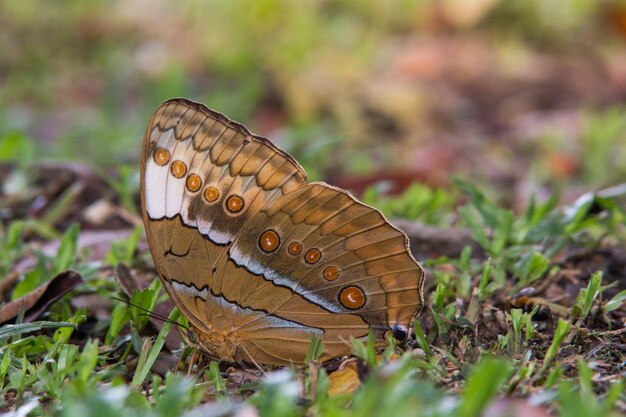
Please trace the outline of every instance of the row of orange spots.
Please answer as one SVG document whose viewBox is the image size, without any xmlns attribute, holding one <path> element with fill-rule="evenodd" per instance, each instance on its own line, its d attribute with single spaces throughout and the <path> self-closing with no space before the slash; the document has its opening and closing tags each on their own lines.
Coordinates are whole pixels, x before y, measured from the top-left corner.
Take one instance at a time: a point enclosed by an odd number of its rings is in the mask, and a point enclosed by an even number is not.
<svg viewBox="0 0 626 417">
<path fill-rule="evenodd" d="M 280 244 L 280 236 L 273 230 L 267 230 L 262 233 L 259 240 L 259 244 L 262 250 L 266 252 L 272 252 L 276 250 Z M 309 264 L 316 264 L 321 258 L 321 251 L 316 248 L 311 248 L 304 256 L 305 261 Z M 303 246 L 298 242 L 291 242 L 287 249 L 288 253 L 294 256 L 298 255 L 302 252 Z"/>
<path fill-rule="evenodd" d="M 226 206 L 229 211 L 233 213 L 237 213 L 243 210 L 244 206 L 244 200 L 240 197 L 236 195 L 232 195 L 226 201 Z M 176 160 L 171 163 L 170 171 L 175 178 L 183 178 L 187 173 L 187 165 L 182 161 Z M 154 160 L 157 165 L 163 166 L 169 163 L 171 156 L 170 152 L 166 149 L 162 148 L 157 148 L 154 153 Z M 186 180 L 186 188 L 191 192 L 196 192 L 202 188 L 202 179 L 196 174 L 190 174 Z M 220 196 L 219 190 L 213 186 L 208 186 L 204 191 L 204 197 L 208 203 L 212 203 L 218 200 Z"/>
<path fill-rule="evenodd" d="M 366 298 L 363 290 L 356 286 L 348 286 L 341 291 L 339 295 L 339 300 L 342 305 L 349 309 L 356 309 L 360 308 L 365 304 Z M 275 231 L 270 229 L 263 232 L 260 236 L 259 241 L 259 245 L 262 250 L 267 253 L 271 253 L 275 251 L 279 248 L 281 241 L 279 234 Z M 315 264 L 321 259 L 322 255 L 321 251 L 315 247 L 305 252 L 304 259 L 308 264 Z M 329 266 L 324 269 L 322 276 L 328 281 L 333 281 L 338 278 L 340 272 L 338 268 L 334 266 Z M 291 242 L 287 248 L 287 252 L 293 256 L 297 256 L 301 253 L 303 248 L 301 243 L 297 242 Z"/>
<path fill-rule="evenodd" d="M 273 252 L 280 246 L 280 237 L 276 231 L 270 229 L 263 232 L 260 237 L 259 244 L 262 250 L 266 252 Z M 316 248 L 311 248 L 304 256 L 305 261 L 309 264 L 315 264 L 320 260 L 322 255 L 320 250 Z M 296 256 L 300 254 L 303 248 L 301 243 L 297 242 L 293 242 L 288 246 L 287 250 L 290 255 Z M 333 267 L 329 267 L 335 270 L 330 272 L 331 280 L 338 276 L 338 270 Z M 326 272 L 324 275 L 327 276 Z"/>
<path fill-rule="evenodd" d="M 348 286 L 341 290 L 339 296 L 339 300 L 342 305 L 349 309 L 357 309 L 362 307 L 366 301 L 366 297 L 362 289 L 356 286 Z M 271 230 L 267 230 L 261 234 L 259 241 L 259 245 L 264 252 L 271 253 L 278 249 L 280 245 L 280 237 L 277 232 Z M 244 201 L 240 196 L 232 195 L 226 201 L 226 208 L 233 213 L 239 213 L 244 207 Z M 157 148 L 154 153 L 154 160 L 157 165 L 162 166 L 168 164 L 171 158 L 170 152 L 166 149 L 162 148 Z M 170 170 L 173 176 L 177 178 L 183 178 L 187 173 L 187 165 L 182 161 L 176 160 L 171 163 Z M 202 179 L 196 174 L 190 174 L 186 180 L 186 186 L 189 191 L 196 192 L 202 188 Z M 321 259 L 322 255 L 321 251 L 316 248 L 312 248 L 305 253 L 304 258 L 305 262 L 311 265 L 317 263 Z M 217 201 L 220 196 L 219 190 L 213 186 L 208 186 L 204 191 L 204 198 L 210 203 Z M 334 266 L 330 266 L 325 268 L 322 275 L 327 281 L 335 281 L 339 276 L 340 272 L 338 268 Z M 288 253 L 294 256 L 300 255 L 303 249 L 302 244 L 298 242 L 291 242 L 287 249 Z"/>
</svg>

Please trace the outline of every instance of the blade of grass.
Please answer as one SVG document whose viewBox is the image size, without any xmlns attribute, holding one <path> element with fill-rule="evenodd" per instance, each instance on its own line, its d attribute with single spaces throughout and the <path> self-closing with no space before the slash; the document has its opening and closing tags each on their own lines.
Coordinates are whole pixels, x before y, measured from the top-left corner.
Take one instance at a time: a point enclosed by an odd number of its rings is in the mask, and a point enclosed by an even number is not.
<svg viewBox="0 0 626 417">
<path fill-rule="evenodd" d="M 165 342 L 165 338 L 171 329 L 172 323 L 177 321 L 181 314 L 177 308 L 174 308 L 168 317 L 168 321 L 164 323 L 152 346 L 143 361 L 140 356 L 135 374 L 131 383 L 131 386 L 138 387 L 143 383 L 162 348 Z"/>
<path fill-rule="evenodd" d="M 431 357 L 432 356 L 432 352 L 421 327 L 418 321 L 416 319 L 414 323 L 414 328 L 415 334 L 419 347 L 426 353 L 427 357 Z"/>
<path fill-rule="evenodd" d="M 497 393 L 501 385 L 508 379 L 511 369 L 511 365 L 506 361 L 494 358 L 484 358 L 474 369 L 469 379 L 459 407 L 459 415 L 463 417 L 478 417 L 490 401 Z"/>
<path fill-rule="evenodd" d="M 64 322 L 55 322 L 39 321 L 41 322 L 26 323 L 14 325 L 3 325 L 0 329 L 0 343 L 4 343 L 10 337 L 25 333 L 29 333 L 42 330 L 43 329 L 50 329 L 66 327 L 71 327 L 75 329 L 78 325 L 76 323 Z"/>
<path fill-rule="evenodd" d="M 559 319 L 552 343 L 547 352 L 544 359 L 542 366 L 534 379 L 536 383 L 537 382 L 542 380 L 552 363 L 557 357 L 559 348 L 568 334 L 571 327 L 571 323 L 567 320 Z"/>
</svg>

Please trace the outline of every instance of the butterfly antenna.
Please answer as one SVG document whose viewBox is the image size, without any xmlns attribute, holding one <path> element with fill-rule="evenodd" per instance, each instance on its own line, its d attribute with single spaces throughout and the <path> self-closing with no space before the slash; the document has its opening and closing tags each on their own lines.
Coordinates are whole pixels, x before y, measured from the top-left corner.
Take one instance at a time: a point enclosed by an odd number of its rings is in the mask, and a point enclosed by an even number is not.
<svg viewBox="0 0 626 417">
<path fill-rule="evenodd" d="M 158 320 L 175 325 L 184 329 L 189 330 L 188 327 L 176 321 L 170 319 L 159 314 L 146 309 L 129 301 L 116 297 L 111 297 L 114 299 L 145 312 L 145 314 L 141 314 Z"/>
<path fill-rule="evenodd" d="M 155 313 L 145 313 L 140 315 L 145 316 L 147 316 L 168 323 L 178 326 L 186 330 L 189 330 L 189 328 L 178 322 L 172 320 L 168 318 L 166 318 Z M 135 306 L 133 305 L 133 307 L 137 307 Z"/>
</svg>

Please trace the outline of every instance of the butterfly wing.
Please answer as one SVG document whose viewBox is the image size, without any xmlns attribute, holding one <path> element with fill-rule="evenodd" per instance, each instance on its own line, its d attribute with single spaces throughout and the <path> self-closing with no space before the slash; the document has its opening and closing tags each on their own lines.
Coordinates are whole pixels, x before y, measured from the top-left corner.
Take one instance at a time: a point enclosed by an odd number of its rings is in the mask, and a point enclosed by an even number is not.
<svg viewBox="0 0 626 417">
<path fill-rule="evenodd" d="M 348 353 L 349 347 L 345 342 L 351 337 L 365 337 L 371 328 L 379 339 L 389 330 L 398 340 L 404 340 L 408 334 L 412 320 L 422 307 L 423 270 L 410 254 L 407 237 L 389 223 L 379 211 L 359 202 L 346 192 L 323 183 L 312 183 L 275 200 L 266 208 L 261 209 L 248 223 L 245 231 L 236 238 L 228 252 L 232 264 L 249 272 L 258 278 L 239 285 L 255 286 L 242 292 L 239 303 L 253 309 L 266 311 L 270 316 L 322 331 L 319 335 L 326 347 L 326 358 Z M 299 349 L 301 361 L 309 340 L 285 340 L 283 344 L 275 345 L 276 335 L 255 330 L 245 338 L 255 349 L 278 356 L 284 360 L 295 359 L 294 350 Z M 278 245 L 268 247 L 262 236 L 273 232 L 279 239 Z M 226 269 L 224 279 L 218 274 L 215 281 L 223 281 L 235 275 Z M 243 322 L 240 332 L 247 333 L 248 325 Z M 282 345 L 288 346 L 291 350 L 284 353 Z"/>
<path fill-rule="evenodd" d="M 200 104 L 184 99 L 173 99 L 165 102 L 157 109 L 147 128 L 142 149 L 141 183 L 144 224 L 156 268 L 168 293 L 179 308 L 200 331 L 229 325 L 229 315 L 218 295 L 211 294 L 211 287 L 215 271 L 220 267 L 218 262 L 247 221 L 262 207 L 270 201 L 306 184 L 306 175 L 295 160 L 265 139 L 252 135 L 242 126 Z"/>
<path fill-rule="evenodd" d="M 372 328 L 378 337 L 390 329 L 399 340 L 405 338 L 412 320 L 422 306 L 423 271 L 410 254 L 406 236 L 387 222 L 380 212 L 357 201 L 346 192 L 322 183 L 307 184 L 305 173 L 295 160 L 265 139 L 252 135 L 246 128 L 199 104 L 183 99 L 172 99 L 157 108 L 147 130 L 142 151 L 141 181 L 144 222 L 155 265 L 169 295 L 198 331 L 205 334 L 234 334 L 230 342 L 239 347 L 232 356 L 237 360 L 279 364 L 302 363 L 312 334 L 324 340 L 327 358 L 348 353 L 348 337 L 364 337 Z"/>
</svg>

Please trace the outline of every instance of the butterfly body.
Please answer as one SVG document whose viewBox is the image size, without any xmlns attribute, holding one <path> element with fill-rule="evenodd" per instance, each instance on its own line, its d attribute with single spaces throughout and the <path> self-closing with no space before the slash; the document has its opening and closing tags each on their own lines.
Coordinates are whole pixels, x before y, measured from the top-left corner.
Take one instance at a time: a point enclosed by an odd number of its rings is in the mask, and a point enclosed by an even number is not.
<svg viewBox="0 0 626 417">
<path fill-rule="evenodd" d="M 203 106 L 185 99 L 171 99 L 159 106 L 149 124 L 142 149 L 141 183 L 143 215 L 149 244 L 157 271 L 169 295 L 188 319 L 197 337 L 197 345 L 209 355 L 229 361 L 283 365 L 302 364 L 312 335 L 319 337 L 326 347 L 321 360 L 350 353 L 349 338 L 365 338 L 370 330 L 380 339 L 389 331 L 399 340 L 407 338 L 412 321 L 422 307 L 423 270 L 410 254 L 406 236 L 387 222 L 380 212 L 359 202 L 348 193 L 324 183 L 307 183 L 305 172 L 295 160 L 266 139 L 252 135 L 246 128 Z"/>
</svg>

